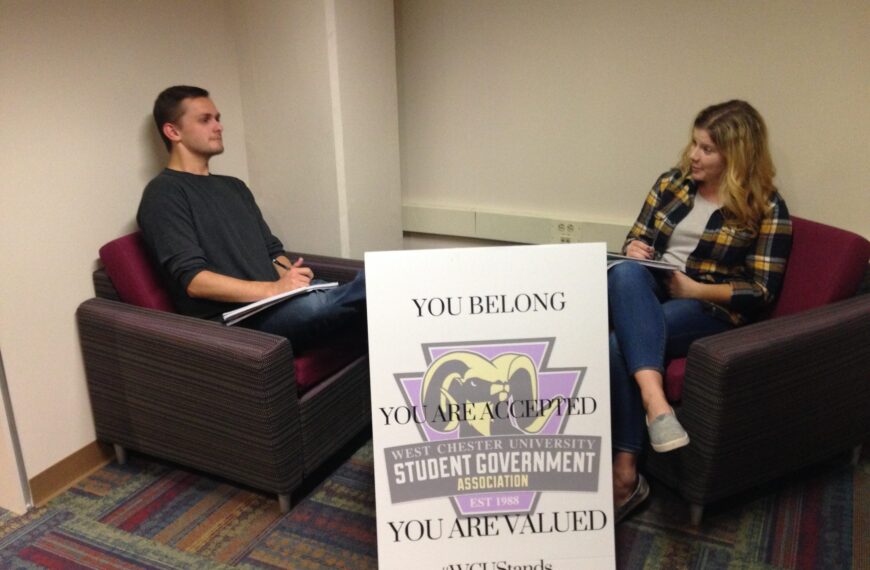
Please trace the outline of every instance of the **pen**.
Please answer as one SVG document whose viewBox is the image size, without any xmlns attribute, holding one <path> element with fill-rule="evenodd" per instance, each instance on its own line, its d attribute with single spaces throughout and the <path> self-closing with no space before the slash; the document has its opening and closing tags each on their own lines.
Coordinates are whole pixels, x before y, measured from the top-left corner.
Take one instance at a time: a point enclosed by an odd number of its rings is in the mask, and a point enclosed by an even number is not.
<svg viewBox="0 0 870 570">
<path fill-rule="evenodd" d="M 286 265 L 275 258 L 273 258 L 272 261 L 275 264 L 284 269 L 289 271 L 291 269 L 290 268 L 286 266 Z"/>
</svg>

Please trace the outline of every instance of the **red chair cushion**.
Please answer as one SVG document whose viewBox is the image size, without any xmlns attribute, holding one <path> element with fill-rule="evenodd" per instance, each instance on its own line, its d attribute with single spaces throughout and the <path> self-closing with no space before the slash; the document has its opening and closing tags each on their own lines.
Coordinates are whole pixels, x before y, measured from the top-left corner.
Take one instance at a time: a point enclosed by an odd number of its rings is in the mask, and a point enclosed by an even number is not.
<svg viewBox="0 0 870 570">
<path fill-rule="evenodd" d="M 682 394 L 684 383 L 686 364 L 686 357 L 671 360 L 666 367 L 666 372 L 664 382 L 665 391 L 667 399 L 672 402 L 677 402 L 681 401 Z"/>
<path fill-rule="evenodd" d="M 103 246 L 99 251 L 100 258 L 121 300 L 132 305 L 169 312 L 176 312 L 157 269 L 152 262 L 140 233 L 136 232 L 116 239 Z"/>
<path fill-rule="evenodd" d="M 293 356 L 296 375 L 297 391 L 300 396 L 334 374 L 360 356 L 365 353 L 367 347 L 365 333 L 355 328 L 329 339 L 329 344 L 312 347 L 301 354 Z"/>
</svg>

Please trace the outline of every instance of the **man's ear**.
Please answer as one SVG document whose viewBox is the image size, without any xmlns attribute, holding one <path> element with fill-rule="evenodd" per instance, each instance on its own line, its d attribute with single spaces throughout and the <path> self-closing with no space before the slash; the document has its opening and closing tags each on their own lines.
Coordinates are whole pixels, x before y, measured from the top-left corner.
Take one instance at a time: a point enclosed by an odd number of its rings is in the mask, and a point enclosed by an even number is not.
<svg viewBox="0 0 870 570">
<path fill-rule="evenodd" d="M 181 138 L 180 133 L 175 125 L 168 122 L 163 124 L 162 131 L 167 139 L 173 142 L 179 142 Z"/>
</svg>

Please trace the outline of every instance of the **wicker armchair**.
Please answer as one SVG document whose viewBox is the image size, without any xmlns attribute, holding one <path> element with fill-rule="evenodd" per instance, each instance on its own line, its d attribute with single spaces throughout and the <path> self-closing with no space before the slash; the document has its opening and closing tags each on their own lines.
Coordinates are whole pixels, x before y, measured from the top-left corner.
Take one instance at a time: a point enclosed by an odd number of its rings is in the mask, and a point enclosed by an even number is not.
<svg viewBox="0 0 870 570">
<path fill-rule="evenodd" d="M 367 427 L 370 421 L 369 371 L 364 337 L 360 331 L 339 337 L 327 347 L 316 348 L 304 355 L 295 355 L 287 338 L 124 303 L 104 268 L 93 273 L 97 297 L 83 302 L 78 309 L 77 317 L 89 391 L 98 440 L 114 444 L 119 462 L 125 461 L 126 449 L 142 452 L 278 495 L 282 512 L 289 511 L 292 492 L 329 457 Z M 347 282 L 361 267 L 361 262 L 321 256 L 303 255 L 318 277 Z M 142 246 L 137 234 L 120 238 Z M 297 382 L 302 375 L 309 376 L 305 391 Z"/>
<path fill-rule="evenodd" d="M 870 306 L 870 294 L 854 296 L 866 271 L 870 249 L 869 241 L 850 232 L 793 217 L 793 246 L 786 273 L 782 294 L 769 319 L 693 342 L 687 358 L 670 363 L 665 387 L 681 422 L 692 438 L 689 446 L 668 454 L 648 454 L 645 467 L 654 477 L 677 489 L 690 504 L 691 522 L 699 525 L 705 505 L 765 483 L 800 468 L 852 449 L 856 456 L 862 444 L 870 438 Z"/>
</svg>

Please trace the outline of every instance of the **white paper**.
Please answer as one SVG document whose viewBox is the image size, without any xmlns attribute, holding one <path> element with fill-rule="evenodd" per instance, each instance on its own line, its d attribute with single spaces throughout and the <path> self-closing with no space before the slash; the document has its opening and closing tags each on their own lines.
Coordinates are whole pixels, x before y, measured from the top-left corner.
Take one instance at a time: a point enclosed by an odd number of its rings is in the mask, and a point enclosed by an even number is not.
<svg viewBox="0 0 870 570">
<path fill-rule="evenodd" d="M 668 271 L 681 271 L 680 267 L 674 264 L 658 260 L 634 258 L 618 254 L 607 252 L 607 268 L 609 269 L 614 266 L 627 261 L 633 261 L 650 268 Z"/>
<path fill-rule="evenodd" d="M 370 253 L 365 256 L 371 376 L 379 567 L 383 569 L 477 569 L 530 568 L 546 570 L 615 568 L 612 492 L 606 280 L 606 248 L 600 243 Z"/>
<path fill-rule="evenodd" d="M 259 312 L 290 298 L 317 290 L 333 288 L 337 286 L 338 282 L 329 282 L 296 289 L 266 298 L 222 314 L 222 319 L 227 326 L 231 326 Z"/>
</svg>

